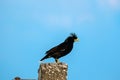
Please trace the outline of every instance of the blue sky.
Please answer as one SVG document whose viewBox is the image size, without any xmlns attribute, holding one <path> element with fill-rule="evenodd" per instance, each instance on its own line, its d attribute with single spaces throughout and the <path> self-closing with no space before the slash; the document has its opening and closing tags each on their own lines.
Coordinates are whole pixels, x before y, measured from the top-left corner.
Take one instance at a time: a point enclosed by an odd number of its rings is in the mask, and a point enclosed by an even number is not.
<svg viewBox="0 0 120 80">
<path fill-rule="evenodd" d="M 45 1 L 39 0 L 0 0 L 0 80 L 10 80 L 17 76 L 24 78 L 36 78 L 37 80 L 38 76 L 37 72 L 40 64 L 39 60 L 44 56 L 46 51 L 62 42 L 68 37 L 71 32 L 74 32 L 79 36 L 80 42 L 75 42 L 73 51 L 68 55 L 60 59 L 61 62 L 67 63 L 69 67 L 68 70 L 68 80 L 120 80 L 120 23 L 120 0 L 43 0 Z M 54 62 L 54 59 L 48 59 L 43 62 Z"/>
</svg>

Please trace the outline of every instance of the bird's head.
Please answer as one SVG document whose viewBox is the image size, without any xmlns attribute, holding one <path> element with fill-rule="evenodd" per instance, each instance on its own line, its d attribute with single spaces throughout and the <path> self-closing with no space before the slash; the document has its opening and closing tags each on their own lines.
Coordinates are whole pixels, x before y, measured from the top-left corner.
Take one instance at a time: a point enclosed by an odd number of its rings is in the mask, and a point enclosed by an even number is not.
<svg viewBox="0 0 120 80">
<path fill-rule="evenodd" d="M 74 42 L 79 41 L 77 35 L 75 33 L 71 33 L 69 37 L 64 41 L 68 42 L 69 41 Z"/>
</svg>

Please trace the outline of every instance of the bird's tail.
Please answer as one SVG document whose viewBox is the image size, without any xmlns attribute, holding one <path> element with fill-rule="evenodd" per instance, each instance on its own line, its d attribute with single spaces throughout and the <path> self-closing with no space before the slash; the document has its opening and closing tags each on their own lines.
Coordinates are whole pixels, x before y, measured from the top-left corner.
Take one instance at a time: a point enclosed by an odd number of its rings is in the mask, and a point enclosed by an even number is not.
<svg viewBox="0 0 120 80">
<path fill-rule="evenodd" d="M 43 60 L 48 58 L 47 54 L 46 56 L 41 59 L 40 61 L 44 61 Z"/>
</svg>

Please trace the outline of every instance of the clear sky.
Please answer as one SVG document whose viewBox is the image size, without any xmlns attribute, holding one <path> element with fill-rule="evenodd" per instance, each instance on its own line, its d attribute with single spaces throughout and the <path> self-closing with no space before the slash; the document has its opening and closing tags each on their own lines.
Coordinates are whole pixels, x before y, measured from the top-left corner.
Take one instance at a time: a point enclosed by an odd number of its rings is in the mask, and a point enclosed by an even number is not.
<svg viewBox="0 0 120 80">
<path fill-rule="evenodd" d="M 81 42 L 76 42 L 72 51 L 70 54 L 60 59 L 61 62 L 67 63 L 69 67 L 68 70 L 68 80 L 120 80 L 120 0 L 0 0 L 0 80 L 10 80 L 17 76 L 24 78 L 33 78 L 38 79 L 38 69 L 40 64 L 39 60 L 44 56 L 46 51 L 64 41 L 68 37 L 71 32 L 75 32 L 78 36 Z M 44 61 L 45 62 L 54 62 L 54 59 L 51 58 Z"/>
</svg>

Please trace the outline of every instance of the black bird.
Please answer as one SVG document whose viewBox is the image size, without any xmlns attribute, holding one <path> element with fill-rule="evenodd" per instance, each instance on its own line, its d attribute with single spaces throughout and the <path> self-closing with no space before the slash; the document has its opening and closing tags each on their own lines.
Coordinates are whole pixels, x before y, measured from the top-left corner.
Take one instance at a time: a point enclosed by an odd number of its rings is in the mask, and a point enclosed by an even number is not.
<svg viewBox="0 0 120 80">
<path fill-rule="evenodd" d="M 73 47 L 73 43 L 76 41 L 78 41 L 77 35 L 75 33 L 71 33 L 69 37 L 62 43 L 52 48 L 46 52 L 46 56 L 41 59 L 40 61 L 44 60 L 45 59 L 53 57 L 55 59 L 56 63 L 58 63 L 58 59 L 66 55 L 71 52 L 71 51 Z"/>
</svg>

